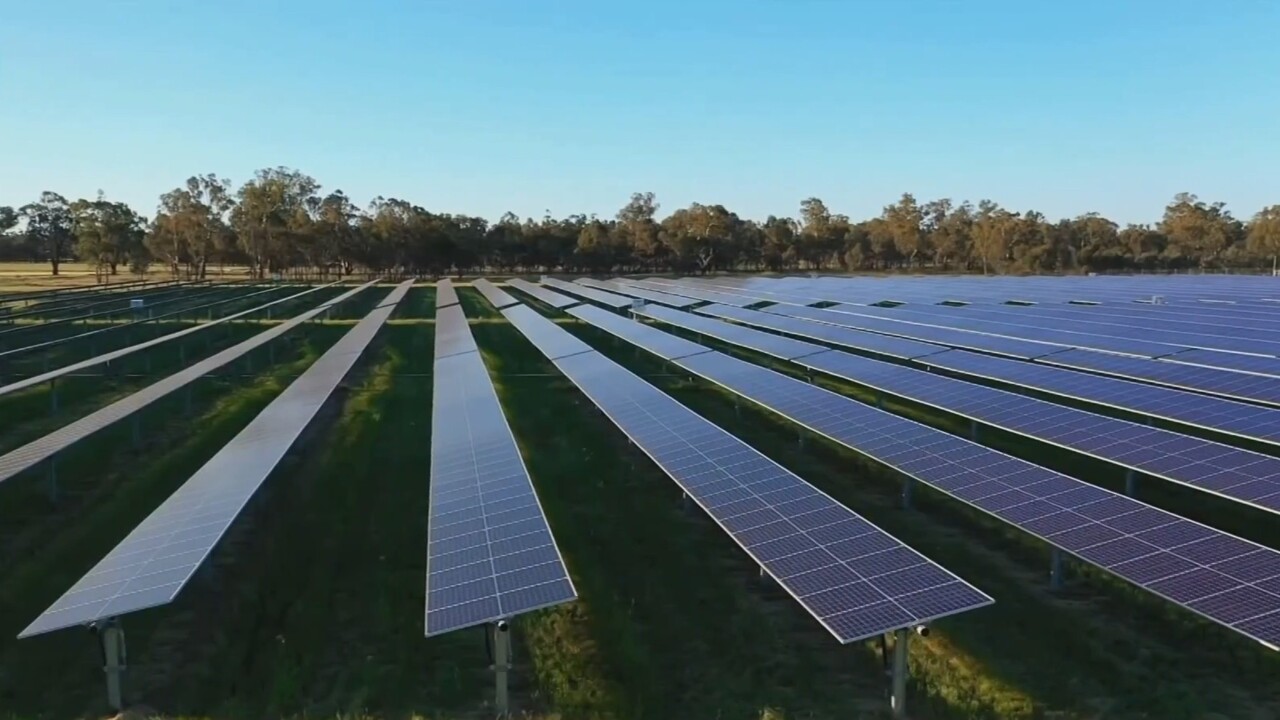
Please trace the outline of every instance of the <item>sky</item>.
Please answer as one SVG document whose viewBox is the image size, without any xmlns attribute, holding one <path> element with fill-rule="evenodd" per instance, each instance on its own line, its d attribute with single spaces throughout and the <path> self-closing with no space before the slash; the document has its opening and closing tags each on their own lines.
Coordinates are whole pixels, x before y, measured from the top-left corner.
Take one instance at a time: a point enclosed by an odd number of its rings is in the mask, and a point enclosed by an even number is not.
<svg viewBox="0 0 1280 720">
<path fill-rule="evenodd" d="M 197 173 L 217 173 L 238 185 L 262 167 L 293 166 L 363 205 L 378 195 L 403 198 L 434 211 L 483 215 L 614 214 L 635 191 L 653 191 L 665 212 L 696 202 L 722 204 L 744 217 L 797 214 L 800 201 L 813 195 L 856 220 L 875 215 L 905 191 L 919 198 L 992 199 L 1016 211 L 1035 209 L 1054 219 L 1096 210 L 1119 222 L 1154 222 L 1175 193 L 1186 190 L 1227 205 L 1241 219 L 1280 200 L 1280 6 L 1275 0 L 1159 1 L 849 0 L 428 0 L 176 2 L 172 0 L 0 0 L 0 205 L 21 205 L 52 189 L 72 199 L 101 191 L 151 216 L 159 195 Z"/>
</svg>

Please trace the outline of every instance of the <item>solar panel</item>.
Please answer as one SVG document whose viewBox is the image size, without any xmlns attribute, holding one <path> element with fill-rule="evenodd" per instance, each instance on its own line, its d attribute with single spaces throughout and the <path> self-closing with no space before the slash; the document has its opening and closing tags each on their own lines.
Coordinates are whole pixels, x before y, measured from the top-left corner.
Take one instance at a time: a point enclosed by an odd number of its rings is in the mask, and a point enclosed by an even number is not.
<svg viewBox="0 0 1280 720">
<path fill-rule="evenodd" d="M 1183 391 L 1093 375 L 1076 371 L 952 350 L 925 358 L 923 362 L 931 366 L 1018 385 L 1071 399 L 1081 400 L 1267 443 L 1280 444 L 1280 411 Z"/>
<path fill-rule="evenodd" d="M 554 360 L 555 365 L 731 537 L 838 640 L 846 643 L 988 605 L 992 599 L 846 508 L 812 486 L 599 353 L 591 352 Z M 543 333 L 565 332 L 539 316 Z"/>
<path fill-rule="evenodd" d="M 331 287 L 335 284 L 312 287 L 295 294 L 269 302 L 254 308 L 202 323 L 133 345 L 106 353 L 0 387 L 0 397 L 26 388 L 36 386 L 78 371 L 113 361 L 139 351 L 199 332 L 298 298 L 321 289 Z"/>
<path fill-rule="evenodd" d="M 826 347 L 752 329 L 689 313 L 658 306 L 647 306 L 636 311 L 636 314 L 732 343 L 761 353 L 788 360 L 828 350 Z"/>
<path fill-rule="evenodd" d="M 435 359 L 477 350 L 476 344 L 468 325 L 468 321 L 460 304 L 454 304 L 437 310 L 435 321 Z"/>
<path fill-rule="evenodd" d="M 68 317 L 50 318 L 37 323 L 20 324 L 0 330 L 0 341 L 14 342 L 25 333 L 43 331 L 51 327 L 89 321 L 98 318 L 105 318 L 133 312 L 132 307 L 126 302 L 134 297 L 124 297 L 94 304 L 115 304 L 115 307 Z M 209 288 L 201 288 L 202 292 L 192 294 L 186 292 L 187 288 L 171 289 L 164 292 L 142 293 L 135 297 L 148 301 L 147 305 L 151 310 L 175 303 L 182 303 L 220 293 L 226 290 L 229 285 L 240 285 L 240 283 L 231 283 Z M 21 319 L 24 314 L 9 315 L 9 319 Z M 39 311 L 32 315 L 41 315 Z"/>
<path fill-rule="evenodd" d="M 523 305 L 518 305 L 502 310 L 504 317 L 533 343 L 544 355 L 553 360 L 563 357 L 592 351 L 591 347 L 575 337 L 557 327 L 530 307 Z"/>
<path fill-rule="evenodd" d="M 718 292 L 667 281 L 655 280 L 642 280 L 625 278 L 619 280 L 627 285 L 649 290 L 684 296 L 698 300 L 743 307 L 753 304 L 759 300 Z"/>
<path fill-rule="evenodd" d="M 424 634 L 432 636 L 571 601 L 577 596 L 481 356 L 476 350 L 454 355 L 439 354 L 434 367 L 431 468 Z"/>
<path fill-rule="evenodd" d="M 1280 406 L 1280 379 L 1207 367 L 1082 350 L 1069 350 L 1042 358 L 1040 362 L 1141 380 L 1179 388 Z"/>
<path fill-rule="evenodd" d="M 580 278 L 576 283 L 649 301 L 677 308 L 684 308 L 698 304 L 700 300 L 645 289 L 625 284 L 614 280 L 600 281 L 587 278 Z"/>
<path fill-rule="evenodd" d="M 308 311 L 268 329 L 240 343 L 221 351 L 182 370 L 25 445 L 19 447 L 0 457 L 0 483 L 65 449 L 75 443 L 142 409 L 173 392 L 260 347 L 376 283 L 372 281 L 327 301 Z"/>
<path fill-rule="evenodd" d="M 571 315 L 609 333 L 634 343 L 662 358 L 668 360 L 709 351 L 709 348 L 688 340 L 662 332 L 618 315 L 592 306 L 583 306 L 567 310 Z"/>
<path fill-rule="evenodd" d="M 1209 367 L 1247 373 L 1252 373 L 1274 377 L 1280 377 L 1280 358 L 1205 350 L 1189 349 L 1161 358 L 1171 362 Z"/>
<path fill-rule="evenodd" d="M 621 295 L 575 283 L 567 282 L 553 278 L 542 280 L 543 284 L 570 294 L 575 295 L 608 307 L 617 308 L 629 307 L 632 303 L 632 299 Z"/>
<path fill-rule="evenodd" d="M 579 304 L 579 300 L 573 298 L 518 278 L 513 278 L 507 282 L 508 286 L 516 288 L 544 303 L 554 308 L 559 309 Z"/>
<path fill-rule="evenodd" d="M 1062 349 L 1062 347 L 1010 338 L 942 327 L 909 323 L 830 310 L 806 307 L 776 305 L 765 308 L 766 312 L 796 318 L 800 318 L 955 347 L 979 350 L 1025 359 L 1037 358 Z"/>
<path fill-rule="evenodd" d="M 1272 512 L 1280 511 L 1280 459 L 1168 431 L 1066 407 L 1021 395 L 931 373 L 833 351 L 801 359 L 800 364 L 869 387 L 1125 467 Z"/>
<path fill-rule="evenodd" d="M 410 280 L 396 287 L 383 302 L 333 345 L 241 431 L 56 602 L 18 635 L 26 637 L 109 618 L 172 602 L 248 502 L 342 380 L 412 285 Z"/>
<path fill-rule="evenodd" d="M 825 323 L 742 308 L 736 308 L 714 304 L 696 309 L 699 313 L 732 320 L 746 324 L 819 340 L 859 350 L 905 359 L 911 359 L 945 351 L 946 347 L 888 335 L 883 335 Z"/>
<path fill-rule="evenodd" d="M 441 308 L 460 303 L 459 299 L 451 280 L 447 278 L 442 278 L 436 285 L 436 307 Z"/>
<path fill-rule="evenodd" d="M 473 281 L 472 286 L 481 292 L 487 301 L 499 310 L 512 305 L 518 304 L 517 300 L 504 290 L 498 287 L 486 279 L 481 278 Z"/>
<path fill-rule="evenodd" d="M 1280 644 L 1280 553 L 1193 522 L 1145 504 L 891 414 L 806 383 L 719 353 L 709 353 L 680 359 L 676 364 L 822 435 L 1019 528 L 1075 556 L 1274 649 Z"/>
</svg>

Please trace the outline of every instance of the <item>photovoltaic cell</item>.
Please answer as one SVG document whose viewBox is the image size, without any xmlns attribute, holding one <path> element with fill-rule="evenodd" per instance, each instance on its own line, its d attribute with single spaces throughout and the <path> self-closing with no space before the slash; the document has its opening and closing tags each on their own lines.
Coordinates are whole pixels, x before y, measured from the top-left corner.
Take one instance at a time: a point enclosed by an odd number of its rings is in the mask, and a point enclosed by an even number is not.
<svg viewBox="0 0 1280 720">
<path fill-rule="evenodd" d="M 1081 350 L 1069 350 L 1042 358 L 1039 362 L 1134 379 L 1221 396 L 1280 406 L 1280 378 L 1273 378 L 1252 374 L 1180 363 Z"/>
<path fill-rule="evenodd" d="M 478 290 L 485 298 L 489 303 L 499 310 L 506 307 L 518 304 L 517 300 L 504 290 L 495 285 L 487 279 L 480 278 L 473 281 L 472 286 Z"/>
<path fill-rule="evenodd" d="M 600 329 L 636 344 L 664 359 L 668 360 L 709 351 L 705 346 L 655 329 L 633 321 L 614 313 L 590 306 L 582 306 L 566 311 L 571 315 Z"/>
<path fill-rule="evenodd" d="M 373 285 L 374 281 L 352 289 L 295 317 L 271 327 L 244 341 L 193 364 L 180 371 L 29 443 L 0 456 L 0 483 L 67 448 L 79 441 L 143 409 L 158 400 L 256 349 Z"/>
<path fill-rule="evenodd" d="M 455 289 L 451 280 L 447 278 L 442 278 L 436 285 L 436 309 L 458 304 L 459 300 Z"/>
<path fill-rule="evenodd" d="M 542 281 L 544 285 L 615 309 L 629 307 L 632 303 L 632 298 L 577 283 L 572 283 L 553 278 L 548 278 Z"/>
<path fill-rule="evenodd" d="M 425 617 L 425 635 L 430 636 L 511 617 L 526 612 L 570 601 L 577 596 L 481 356 L 477 350 L 438 357 L 435 361 Z"/>
<path fill-rule="evenodd" d="M 732 343 L 769 355 L 787 360 L 826 351 L 825 347 L 693 314 L 659 306 L 647 306 L 638 310 L 636 314 Z"/>
<path fill-rule="evenodd" d="M 1162 359 L 1172 362 L 1223 369 L 1246 373 L 1252 373 L 1274 377 L 1280 377 L 1280 359 L 1273 357 L 1191 349 L 1172 354 Z"/>
<path fill-rule="evenodd" d="M 172 602 L 248 502 L 342 380 L 412 285 L 410 280 L 396 287 L 387 298 L 311 365 L 308 369 L 56 602 L 18 636 L 25 637 L 121 615 Z"/>
<path fill-rule="evenodd" d="M 637 280 L 628 278 L 619 280 L 628 285 L 644 289 L 689 297 L 698 300 L 743 307 L 753 304 L 758 300 L 745 297 L 712 291 L 674 282 L 654 280 Z"/>
<path fill-rule="evenodd" d="M 1091 413 L 952 378 L 834 351 L 801 359 L 799 364 L 901 397 L 1157 477 L 1273 512 L 1280 511 L 1280 459 L 1148 426 Z"/>
<path fill-rule="evenodd" d="M 478 350 L 469 327 L 468 321 L 460 304 L 454 304 L 437 309 L 435 320 L 435 359 Z"/>
<path fill-rule="evenodd" d="M 597 352 L 592 352 L 554 360 L 558 368 L 791 595 L 840 641 L 846 643 L 990 604 L 992 599 L 840 505 L 820 491 Z M 543 332 L 564 332 L 542 317 Z"/>
<path fill-rule="evenodd" d="M 591 352 L 592 348 L 572 335 L 562 330 L 528 306 L 516 305 L 503 310 L 501 314 L 545 355 L 552 360 L 580 353 Z"/>
<path fill-rule="evenodd" d="M 508 286 L 513 287 L 556 309 L 560 309 L 574 305 L 579 304 L 581 301 L 518 278 L 513 278 L 507 282 Z"/>
<path fill-rule="evenodd" d="M 850 348 L 903 359 L 911 359 L 945 351 L 946 347 L 893 336 L 862 331 L 818 321 L 797 318 L 748 309 L 717 305 L 708 305 L 696 310 L 696 312 L 803 337 L 820 340 Z"/>
<path fill-rule="evenodd" d="M 1093 375 L 1076 371 L 953 350 L 926 358 L 922 362 L 931 366 L 1008 383 L 1072 399 L 1076 399 L 1272 444 L 1280 444 L 1280 411 L 1183 391 Z"/>
<path fill-rule="evenodd" d="M 579 284 L 625 295 L 644 300 L 678 308 L 685 308 L 699 303 L 699 300 L 645 289 L 629 285 L 613 280 L 601 281 L 588 278 L 582 278 L 574 282 Z"/>
</svg>

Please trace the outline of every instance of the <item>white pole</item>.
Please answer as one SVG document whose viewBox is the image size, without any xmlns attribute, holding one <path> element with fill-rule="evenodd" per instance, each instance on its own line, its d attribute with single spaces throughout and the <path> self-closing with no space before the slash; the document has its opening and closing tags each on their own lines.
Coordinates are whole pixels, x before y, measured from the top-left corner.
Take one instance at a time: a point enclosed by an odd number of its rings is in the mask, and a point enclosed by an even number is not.
<svg viewBox="0 0 1280 720">
<path fill-rule="evenodd" d="M 904 628 L 896 631 L 895 636 L 893 667 L 891 707 L 893 718 L 905 718 L 906 704 L 907 658 L 909 630 Z"/>
</svg>

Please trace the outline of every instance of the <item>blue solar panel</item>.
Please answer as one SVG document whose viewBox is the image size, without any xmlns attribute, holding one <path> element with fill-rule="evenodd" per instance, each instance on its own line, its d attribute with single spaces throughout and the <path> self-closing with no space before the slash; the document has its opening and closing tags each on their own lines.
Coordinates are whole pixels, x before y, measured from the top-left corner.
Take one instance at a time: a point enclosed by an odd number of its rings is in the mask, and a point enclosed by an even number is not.
<svg viewBox="0 0 1280 720">
<path fill-rule="evenodd" d="M 1276 405 L 1280 405 L 1280 379 L 1233 371 L 1144 358 L 1140 358 L 1082 350 L 1068 350 L 1041 358 L 1040 362 L 1130 378 L 1217 395 Z M 1168 359 L 1176 359 L 1181 353 Z"/>
<path fill-rule="evenodd" d="M 659 306 L 648 306 L 640 310 L 636 314 L 690 330 L 782 359 L 788 360 L 829 350 L 825 347 L 704 317 Z"/>
<path fill-rule="evenodd" d="M 555 365 L 732 538 L 836 638 L 846 643 L 991 604 L 992 599 L 871 524 L 779 465 L 597 352 L 554 359 Z M 543 317 L 525 328 L 539 334 L 565 333 Z"/>
<path fill-rule="evenodd" d="M 745 306 L 754 304 L 757 300 L 736 295 L 708 290 L 670 281 L 621 279 L 620 282 L 639 288 L 683 296 L 699 300 L 738 306 Z"/>
<path fill-rule="evenodd" d="M 681 359 L 675 363 L 833 440 L 866 455 L 1161 596 L 1276 649 L 1280 639 L 1280 553 L 1178 517 L 1145 504 L 876 409 L 812 385 L 716 352 Z M 1224 593 L 1251 592 L 1256 602 L 1245 609 L 1227 601 Z M 1253 583 L 1268 583 L 1264 591 Z"/>
<path fill-rule="evenodd" d="M 1005 382 L 1069 398 L 1082 400 L 1268 443 L 1280 443 L 1280 411 L 1203 395 L 1041 365 L 953 350 L 925 358 L 922 362 L 928 365 Z"/>
<path fill-rule="evenodd" d="M 552 278 L 547 278 L 541 282 L 547 286 L 609 307 L 616 308 L 629 307 L 632 303 L 632 299 L 621 295 L 576 283 L 572 283 Z"/>
<path fill-rule="evenodd" d="M 634 343 L 662 358 L 668 360 L 709 351 L 709 348 L 688 340 L 665 333 L 628 319 L 614 313 L 590 306 L 582 306 L 566 311 L 571 315 L 609 333 Z"/>
<path fill-rule="evenodd" d="M 559 329 L 531 308 L 524 305 L 518 305 L 502 310 L 503 316 L 533 343 L 544 355 L 553 360 L 558 358 L 593 351 L 590 347 L 575 337 Z"/>
<path fill-rule="evenodd" d="M 1280 377 L 1280 358 L 1191 349 L 1180 352 L 1163 359 L 1172 362 L 1211 367 L 1247 373 L 1253 373 L 1275 377 Z"/>
<path fill-rule="evenodd" d="M 507 281 L 508 286 L 515 288 L 554 308 L 560 309 L 580 303 L 579 300 L 518 278 L 514 278 Z"/>
<path fill-rule="evenodd" d="M 1063 347 L 974 332 L 889 320 L 824 309 L 776 305 L 766 308 L 767 312 L 902 337 L 949 346 L 979 350 L 1026 359 L 1035 358 L 1061 350 Z"/>
<path fill-rule="evenodd" d="M 799 336 L 823 341 L 855 349 L 906 359 L 916 358 L 943 351 L 948 348 L 898 337 L 862 331 L 836 325 L 747 309 L 713 304 L 696 309 L 700 313 Z"/>
<path fill-rule="evenodd" d="M 480 354 L 473 350 L 443 356 L 438 352 L 434 367 L 434 381 L 425 619 L 425 633 L 429 636 L 512 617 L 521 613 L 574 600 L 576 594 Z"/>
<path fill-rule="evenodd" d="M 1111 418 L 940 375 L 833 351 L 801 359 L 800 364 L 902 397 L 1142 472 L 1274 512 L 1280 511 L 1280 459 L 1126 421 Z"/>
<path fill-rule="evenodd" d="M 683 308 L 698 304 L 700 300 L 645 289 L 619 282 L 615 280 L 601 281 L 587 278 L 583 278 L 574 282 L 587 286 L 621 294 L 651 302 L 655 302 L 672 307 Z"/>
</svg>

